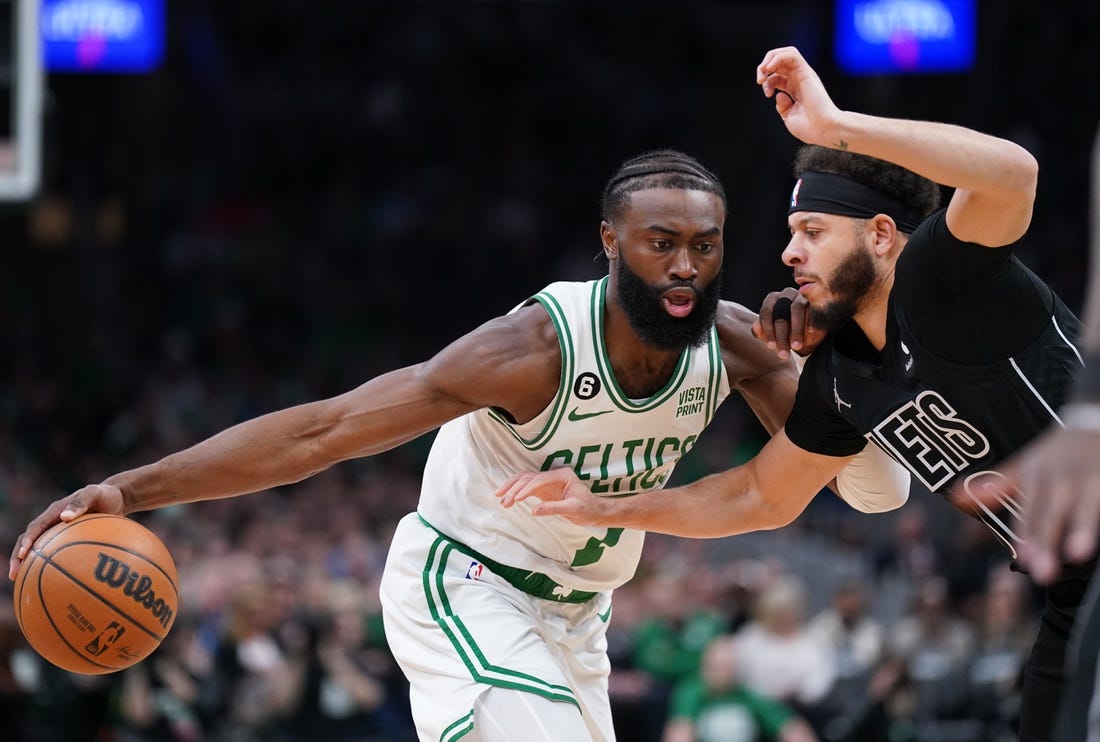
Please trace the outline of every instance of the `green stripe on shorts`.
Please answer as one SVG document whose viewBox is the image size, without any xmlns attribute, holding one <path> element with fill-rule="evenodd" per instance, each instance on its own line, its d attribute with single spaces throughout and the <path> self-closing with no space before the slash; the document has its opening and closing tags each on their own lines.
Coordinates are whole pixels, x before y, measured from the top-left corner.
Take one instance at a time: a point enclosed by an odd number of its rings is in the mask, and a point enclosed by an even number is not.
<svg viewBox="0 0 1100 742">
<path fill-rule="evenodd" d="M 469 733 L 474 727 L 473 716 L 474 712 L 471 710 L 446 728 L 440 736 L 440 742 L 454 742 Z"/>
<path fill-rule="evenodd" d="M 555 684 L 528 674 L 490 664 L 462 619 L 453 613 L 444 586 L 444 575 L 447 559 L 455 547 L 450 541 L 439 536 L 432 544 L 423 573 L 423 585 L 429 610 L 432 617 L 445 634 L 475 681 L 491 686 L 526 691 L 557 701 L 568 702 L 580 707 L 570 687 Z"/>
</svg>

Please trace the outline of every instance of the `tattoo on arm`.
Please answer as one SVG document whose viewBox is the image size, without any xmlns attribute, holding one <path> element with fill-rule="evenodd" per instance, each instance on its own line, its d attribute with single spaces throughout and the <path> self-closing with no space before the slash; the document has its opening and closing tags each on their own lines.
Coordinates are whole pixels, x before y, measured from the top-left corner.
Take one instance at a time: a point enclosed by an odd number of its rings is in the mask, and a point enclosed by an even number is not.
<svg viewBox="0 0 1100 742">
<path fill-rule="evenodd" d="M 837 143 L 836 148 L 843 151 L 847 151 L 849 146 L 847 142 L 842 139 Z"/>
</svg>

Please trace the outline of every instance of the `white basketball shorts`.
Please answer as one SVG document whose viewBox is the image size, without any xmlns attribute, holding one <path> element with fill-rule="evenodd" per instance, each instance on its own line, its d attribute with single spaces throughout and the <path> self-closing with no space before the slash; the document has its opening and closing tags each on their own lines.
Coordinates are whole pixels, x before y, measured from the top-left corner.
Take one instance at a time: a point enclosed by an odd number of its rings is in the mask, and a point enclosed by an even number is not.
<svg viewBox="0 0 1100 742">
<path fill-rule="evenodd" d="M 608 693 L 609 662 L 605 634 L 611 611 L 611 592 L 603 592 L 583 603 L 556 602 L 522 592 L 471 555 L 463 545 L 439 534 L 412 512 L 401 520 L 395 530 L 380 587 L 386 638 L 392 652 L 409 681 L 412 710 L 420 740 L 450 742 L 475 733 L 475 701 L 492 687 L 574 705 L 580 712 L 593 741 L 601 742 L 615 740 Z"/>
</svg>

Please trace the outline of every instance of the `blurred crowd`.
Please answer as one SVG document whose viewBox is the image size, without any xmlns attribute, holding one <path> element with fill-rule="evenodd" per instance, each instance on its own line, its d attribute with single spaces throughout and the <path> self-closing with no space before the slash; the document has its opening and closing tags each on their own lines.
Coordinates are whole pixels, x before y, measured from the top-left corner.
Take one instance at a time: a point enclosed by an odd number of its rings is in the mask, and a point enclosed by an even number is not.
<svg viewBox="0 0 1100 742">
<path fill-rule="evenodd" d="M 162 69 L 145 76 L 52 75 L 47 79 L 43 187 L 32 202 L 0 206 L 4 259 L 0 280 L 0 542 L 6 550 L 29 517 L 77 486 L 157 458 L 264 411 L 343 391 L 395 366 L 413 363 L 554 280 L 598 277 L 598 196 L 606 177 L 625 157 L 667 145 L 699 157 L 724 180 L 730 201 L 724 295 L 750 306 L 790 278 L 779 263 L 792 143 L 751 81 L 765 49 L 795 42 L 817 61 L 841 104 L 881 114 L 951 120 L 1015 139 L 1035 151 L 1043 170 L 1037 212 L 1020 254 L 1076 307 L 1082 291 L 1087 153 L 1100 102 L 1075 93 L 1095 88 L 1096 10 L 1086 4 L 1035 25 L 1028 2 L 1006 2 L 980 17 L 981 53 L 972 75 L 847 80 L 827 61 L 830 13 L 815 2 L 631 3 L 541 2 L 328 2 L 324 9 L 291 0 L 168 0 L 168 55 Z M 794 525 L 782 531 L 698 543 L 650 535 L 638 577 L 617 593 L 609 634 L 616 723 L 622 740 L 799 740 L 993 742 L 1011 739 L 1019 677 L 1039 597 L 984 529 L 920 491 L 896 514 L 861 516 L 824 491 Z M 291 488 L 138 515 L 167 542 L 180 570 L 182 607 L 169 638 L 150 660 L 115 676 L 74 676 L 45 664 L 22 642 L 7 600 L 0 600 L 0 708 L 18 740 L 104 741 L 412 740 L 404 680 L 387 652 L 375 590 L 392 526 L 415 505 L 429 435 L 384 455 L 346 463 Z M 675 476 L 686 479 L 745 460 L 761 445 L 763 434 L 743 405 L 731 400 Z M 1051 59 L 1075 74 L 1049 75 Z"/>
</svg>

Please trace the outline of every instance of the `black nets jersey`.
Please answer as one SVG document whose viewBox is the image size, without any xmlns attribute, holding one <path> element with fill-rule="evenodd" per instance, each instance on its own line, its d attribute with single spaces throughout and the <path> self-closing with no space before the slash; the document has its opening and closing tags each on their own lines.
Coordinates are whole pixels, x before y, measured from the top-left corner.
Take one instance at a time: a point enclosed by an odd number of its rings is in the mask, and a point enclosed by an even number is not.
<svg viewBox="0 0 1100 742">
<path fill-rule="evenodd" d="M 1012 246 L 994 249 L 962 242 L 950 235 L 942 209 L 916 228 L 899 259 L 888 308 L 886 344 L 880 353 L 853 322 L 829 336 L 807 361 L 801 378 L 795 405 L 784 429 L 792 442 L 807 451 L 836 456 L 853 455 L 872 440 L 910 470 L 915 478 L 931 491 L 973 492 L 988 477 L 998 477 L 995 466 L 1053 423 L 1060 423 L 1057 413 L 1083 363 L 1074 343 L 1081 324 L 1057 296 L 1013 255 Z M 978 513 L 1011 548 L 1015 537 L 1011 521 L 1019 509 L 1010 498 L 999 511 L 982 507 Z"/>
</svg>

